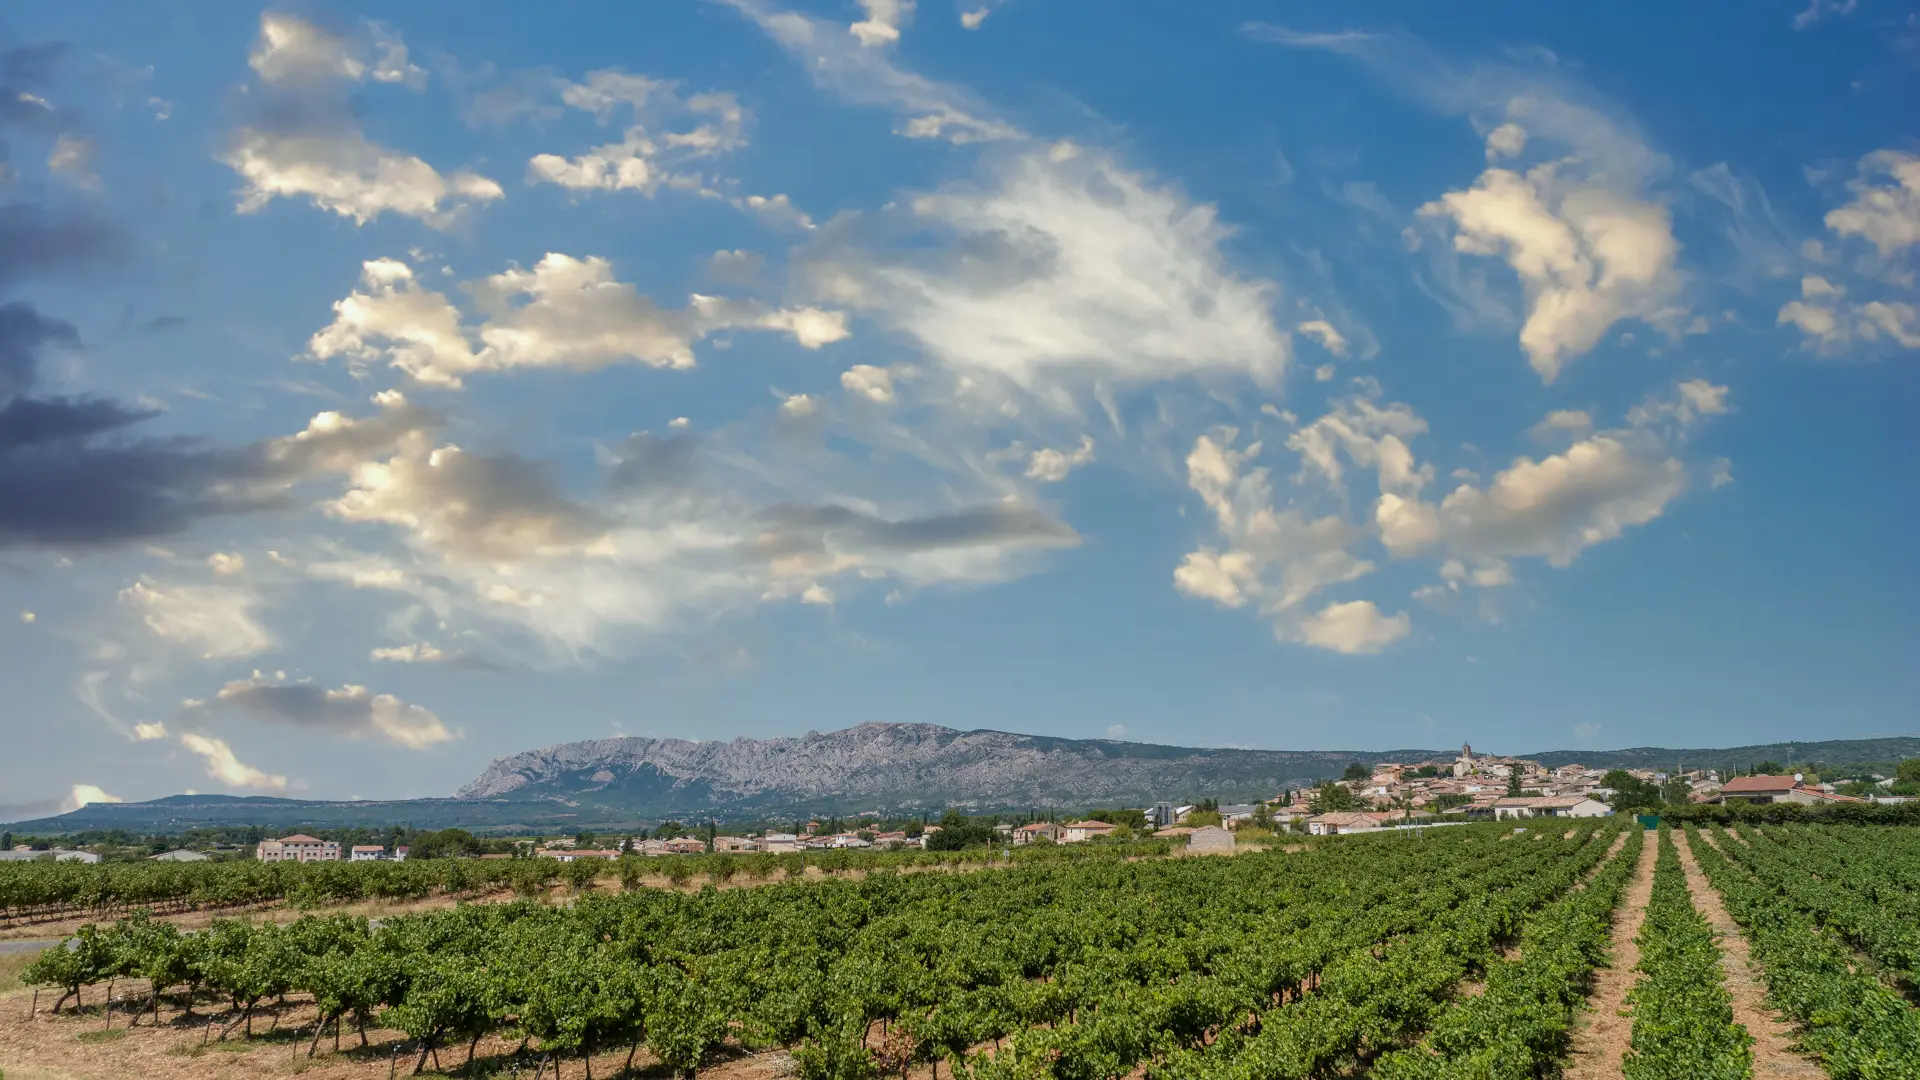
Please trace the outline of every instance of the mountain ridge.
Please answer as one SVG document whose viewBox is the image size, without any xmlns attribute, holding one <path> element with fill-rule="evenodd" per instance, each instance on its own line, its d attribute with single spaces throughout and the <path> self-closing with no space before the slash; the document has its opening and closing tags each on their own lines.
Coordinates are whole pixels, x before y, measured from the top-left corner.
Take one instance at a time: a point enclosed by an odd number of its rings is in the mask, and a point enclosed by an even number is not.
<svg viewBox="0 0 1920 1080">
<path fill-rule="evenodd" d="M 871 723 L 831 732 L 778 737 L 704 741 L 633 737 L 560 743 L 496 758 L 472 781 L 447 798 L 348 801 L 298 800 L 267 796 L 177 795 L 141 803 L 93 804 L 64 815 L 14 823 L 12 831 L 54 832 L 120 828 L 135 832 L 177 832 L 196 827 L 241 824 L 276 829 L 398 824 L 508 831 L 647 827 L 664 819 L 787 820 L 806 815 L 882 810 L 900 813 L 936 813 L 952 805 L 983 812 L 1128 805 L 1211 796 L 1227 802 L 1251 799 L 1338 775 L 1347 765 L 1453 757 L 1453 750 L 1301 751 L 1187 747 L 1106 739 L 1076 739 L 924 724 Z M 1920 736 L 1775 743 L 1716 749 L 1551 750 L 1521 755 L 1552 767 L 1577 762 L 1594 767 L 1743 767 L 1764 760 L 1845 764 L 1920 756 Z"/>
</svg>

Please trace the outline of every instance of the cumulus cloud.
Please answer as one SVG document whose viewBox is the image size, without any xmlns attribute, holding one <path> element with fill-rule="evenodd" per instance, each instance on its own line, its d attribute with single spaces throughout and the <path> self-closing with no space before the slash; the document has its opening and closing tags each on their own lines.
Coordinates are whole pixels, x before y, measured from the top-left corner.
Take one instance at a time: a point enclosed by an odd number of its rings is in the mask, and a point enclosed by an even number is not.
<svg viewBox="0 0 1920 1080">
<path fill-rule="evenodd" d="M 97 785 L 85 783 L 73 784 L 67 797 L 63 802 L 61 809 L 63 813 L 70 812 L 91 804 L 115 804 L 125 802 L 122 798 L 110 794 Z"/>
<path fill-rule="evenodd" d="M 1343 356 L 1348 352 L 1348 343 L 1345 337 L 1330 323 L 1323 319 L 1315 319 L 1302 322 L 1296 327 L 1296 331 L 1316 341 L 1329 352 Z"/>
<path fill-rule="evenodd" d="M 57 137 L 47 160 L 47 166 L 50 171 L 64 176 L 75 185 L 88 190 L 99 190 L 100 178 L 92 172 L 98 149 L 97 143 L 91 138 L 70 133 L 63 133 Z"/>
<path fill-rule="evenodd" d="M 1373 602 L 1364 600 L 1329 605 L 1301 620 L 1298 631 L 1301 642 L 1315 647 L 1348 654 L 1371 654 L 1405 636 L 1410 631 L 1410 618 L 1404 613 L 1388 616 L 1383 614 Z"/>
<path fill-rule="evenodd" d="M 421 286 L 410 266 L 393 259 L 372 260 L 363 266 L 360 288 L 334 305 L 334 321 L 311 337 L 307 352 L 316 359 L 343 358 L 358 364 L 383 361 L 425 384 L 457 389 L 470 374 L 524 367 L 550 367 L 589 370 L 621 362 L 666 368 L 694 367 L 694 343 L 725 329 L 758 329 L 787 334 L 804 349 L 819 349 L 851 334 L 843 313 L 813 308 L 772 308 L 758 302 L 694 294 L 685 309 L 666 309 L 615 276 L 607 259 L 548 253 L 532 269 L 513 268 L 466 285 L 481 321 L 470 333 L 458 308 L 443 294 Z"/>
<path fill-rule="evenodd" d="M 1310 519 L 1297 509 L 1275 510 L 1268 468 L 1247 466 L 1259 455 L 1262 445 L 1255 443 L 1242 450 L 1231 446 L 1232 432 L 1199 437 L 1186 460 L 1188 483 L 1215 517 L 1222 546 L 1204 546 L 1188 554 L 1173 575 L 1178 591 L 1228 607 L 1255 606 L 1262 616 L 1272 620 L 1277 637 L 1330 649 L 1345 641 L 1330 623 L 1310 635 L 1307 628 L 1312 619 L 1301 605 L 1320 591 L 1365 576 L 1374 565 L 1348 550 L 1362 539 L 1363 532 L 1335 515 Z M 1332 617 L 1352 621 L 1355 615 Z"/>
<path fill-rule="evenodd" d="M 1302 456 L 1301 478 L 1319 477 L 1335 492 L 1345 492 L 1343 457 L 1360 467 L 1377 470 L 1381 491 L 1416 493 L 1432 478 L 1432 467 L 1418 464 L 1406 441 L 1427 432 L 1428 424 L 1403 403 L 1393 403 L 1382 409 L 1366 397 L 1355 397 L 1336 402 L 1331 412 L 1289 434 L 1285 444 Z"/>
<path fill-rule="evenodd" d="M 1778 325 L 1791 325 L 1803 333 L 1807 347 L 1819 352 L 1836 353 L 1856 341 L 1875 342 L 1886 340 L 1905 348 L 1920 348 L 1920 312 L 1914 305 L 1900 301 L 1875 301 L 1856 303 L 1846 300 L 1846 289 L 1818 275 L 1805 275 L 1802 280 L 1800 299 L 1788 302 L 1778 311 Z"/>
<path fill-rule="evenodd" d="M 901 27 L 911 18 L 914 10 L 914 0 L 858 0 L 866 14 L 866 18 L 851 25 L 849 31 L 862 45 L 870 48 L 893 44 L 899 40 Z"/>
<path fill-rule="evenodd" d="M 244 572 L 246 565 L 245 557 L 238 553 L 217 552 L 207 558 L 207 565 L 215 574 L 223 576 L 234 576 Z"/>
<path fill-rule="evenodd" d="M 134 724 L 133 733 L 135 741 L 155 741 L 164 739 L 169 735 L 164 722 L 143 723 Z"/>
<path fill-rule="evenodd" d="M 1462 254 L 1503 258 L 1519 278 L 1529 308 L 1520 335 L 1521 347 L 1544 382 L 1552 384 L 1567 361 L 1591 349 L 1617 323 L 1625 319 L 1652 320 L 1671 310 L 1681 282 L 1676 266 L 1679 249 L 1667 208 L 1642 193 L 1643 177 L 1627 176 L 1578 152 L 1524 171 L 1490 166 L 1468 190 L 1450 192 L 1421 208 L 1421 216 L 1450 226 L 1454 250 Z M 1523 98 L 1510 105 L 1509 113 L 1525 119 L 1533 105 Z M 1514 120 L 1495 131 L 1502 147 L 1514 141 L 1498 134 L 1518 125 Z M 1494 138 L 1489 139 L 1489 155 L 1494 156 Z"/>
<path fill-rule="evenodd" d="M 551 183 L 575 191 L 636 191 L 649 196 L 663 188 L 712 193 L 704 176 L 686 169 L 700 160 L 713 157 L 744 146 L 747 114 L 730 93 L 702 93 L 680 98 L 672 83 L 613 69 L 602 69 L 562 89 L 562 101 L 576 109 L 591 112 L 604 121 L 624 108 L 632 119 L 619 141 L 598 146 L 571 157 L 545 152 L 530 159 L 527 172 L 529 183 Z M 672 129 L 675 121 L 694 121 L 691 125 Z"/>
<path fill-rule="evenodd" d="M 1618 433 L 1599 433 L 1573 443 L 1566 451 L 1536 460 L 1523 456 L 1495 475 L 1484 489 L 1465 483 L 1446 496 L 1439 508 L 1455 550 L 1482 558 L 1541 557 L 1557 567 L 1571 564 L 1585 548 L 1620 537 L 1627 529 L 1654 521 L 1685 488 L 1685 469 L 1677 459 L 1636 447 Z"/>
<path fill-rule="evenodd" d="M 158 637 L 185 647 L 208 659 L 247 657 L 267 650 L 275 646 L 274 636 L 258 621 L 257 613 L 262 601 L 258 595 L 242 587 L 206 585 L 167 585 L 146 577 L 120 592 L 120 601 L 139 615 L 144 625 Z"/>
<path fill-rule="evenodd" d="M 814 416 L 819 411 L 819 400 L 811 395 L 802 392 L 783 396 L 779 409 L 780 416 L 790 419 L 799 420 Z"/>
<path fill-rule="evenodd" d="M 262 86 L 258 114 L 235 131 L 220 158 L 244 180 L 237 208 L 242 213 L 257 213 L 277 198 L 304 198 L 319 208 L 364 224 L 388 212 L 413 217 L 437 229 L 451 226 L 466 209 L 504 197 L 499 184 L 467 169 L 444 174 L 418 157 L 374 143 L 364 135 L 345 90 L 369 79 L 418 85 L 425 75 L 406 60 L 405 45 L 379 27 L 371 43 L 355 41 L 292 15 L 270 11 L 262 14 L 260 35 L 249 58 Z"/>
<path fill-rule="evenodd" d="M 200 717 L 222 711 L 237 711 L 257 720 L 284 724 L 353 739 L 375 737 L 418 751 L 457 738 L 433 712 L 388 694 L 372 694 L 364 686 L 348 685 L 333 690 L 308 682 L 287 682 L 256 672 L 248 679 L 229 682 L 210 701 L 190 703 L 186 711 Z"/>
<path fill-rule="evenodd" d="M 415 642 L 400 646 L 390 647 L 375 647 L 370 652 L 370 659 L 381 662 L 434 664 L 445 662 L 448 658 L 447 654 L 431 644 Z"/>
<path fill-rule="evenodd" d="M 1120 388 L 1196 374 L 1241 375 L 1271 384 L 1281 376 L 1288 356 L 1286 337 L 1268 310 L 1278 290 L 1271 282 L 1245 279 L 1231 270 L 1219 246 L 1227 234 L 1211 208 L 1120 167 L 1098 152 L 1060 143 L 1003 160 L 982 185 L 955 185 L 905 201 L 906 214 L 882 223 L 899 248 L 881 251 L 839 232 L 799 252 L 799 274 L 828 302 L 859 308 L 915 342 L 925 354 L 967 378 L 994 380 L 1037 392 L 1100 380 Z"/>
<path fill-rule="evenodd" d="M 367 461 L 352 469 L 348 491 L 326 506 L 330 513 L 346 521 L 383 523 L 405 527 L 423 546 L 472 557 L 509 558 L 576 551 L 604 534 L 608 524 L 592 511 L 566 498 L 546 468 L 514 455 L 472 455 L 451 444 L 427 449 L 419 445 L 383 461 Z"/>
<path fill-rule="evenodd" d="M 863 364 L 857 365 L 842 373 L 840 380 L 843 387 L 850 393 L 877 404 L 887 404 L 893 402 L 895 398 L 892 373 L 886 368 Z"/>
<path fill-rule="evenodd" d="M 283 791 L 288 787 L 287 777 L 268 773 L 240 761 L 225 740 L 189 732 L 179 736 L 180 745 L 204 759 L 208 776 L 232 788 Z"/>
<path fill-rule="evenodd" d="M 1706 417 L 1722 415 L 1728 411 L 1727 398 L 1730 388 L 1697 378 L 1678 383 L 1671 398 L 1653 397 L 1630 410 L 1627 415 L 1628 423 L 1639 428 L 1669 421 L 1683 431 Z"/>
<path fill-rule="evenodd" d="M 1094 460 L 1095 444 L 1091 437 L 1083 436 L 1079 446 L 1071 450 L 1044 448 L 1036 451 L 1030 456 L 1025 475 L 1029 478 L 1045 483 L 1061 482 L 1076 468 Z"/>
<path fill-rule="evenodd" d="M 1841 238 L 1856 237 L 1870 242 L 1884 259 L 1920 245 L 1920 156 L 1897 150 L 1878 150 L 1860 159 L 1857 176 L 1847 184 L 1853 199 L 1826 214 L 1826 226 Z"/>
</svg>

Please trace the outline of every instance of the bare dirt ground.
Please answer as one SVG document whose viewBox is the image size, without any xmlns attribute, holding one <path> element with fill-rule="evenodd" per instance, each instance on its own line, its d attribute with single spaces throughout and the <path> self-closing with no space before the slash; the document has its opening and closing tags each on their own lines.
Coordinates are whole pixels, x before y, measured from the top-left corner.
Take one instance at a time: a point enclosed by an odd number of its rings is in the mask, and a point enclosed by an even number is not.
<svg viewBox="0 0 1920 1080">
<path fill-rule="evenodd" d="M 1623 1056 L 1630 1043 L 1632 1017 L 1625 1014 L 1625 998 L 1635 981 L 1634 967 L 1639 963 L 1639 948 L 1635 940 L 1644 923 L 1651 894 L 1654 866 L 1658 853 L 1658 833 L 1649 833 L 1616 915 L 1613 930 L 1610 966 L 1597 971 L 1594 990 L 1588 1002 L 1594 1015 L 1575 1032 L 1568 1066 L 1564 1074 L 1566 1080 L 1618 1080 L 1622 1075 Z"/>
<path fill-rule="evenodd" d="M 1674 832 L 1676 847 L 1696 909 L 1719 936 L 1724 967 L 1735 1019 L 1754 1036 L 1753 1061 L 1755 1080 L 1819 1080 L 1827 1075 L 1817 1064 L 1791 1050 L 1793 1026 L 1767 1006 L 1761 970 L 1751 957 L 1749 943 L 1701 871 L 1684 833 Z"/>
</svg>

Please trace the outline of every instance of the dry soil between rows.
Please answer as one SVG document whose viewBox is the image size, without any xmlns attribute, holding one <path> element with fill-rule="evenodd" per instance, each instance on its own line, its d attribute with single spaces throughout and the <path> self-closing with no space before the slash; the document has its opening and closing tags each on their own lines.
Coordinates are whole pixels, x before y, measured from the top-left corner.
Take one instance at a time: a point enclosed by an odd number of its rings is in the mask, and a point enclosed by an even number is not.
<svg viewBox="0 0 1920 1080">
<path fill-rule="evenodd" d="M 1673 835 L 1694 905 L 1718 935 L 1735 1020 L 1753 1034 L 1753 1073 L 1755 1080 L 1818 1080 L 1828 1075 L 1818 1065 L 1791 1050 L 1793 1026 L 1768 1007 L 1760 968 L 1751 958 L 1748 941 L 1700 869 L 1684 834 L 1677 832 Z"/>
<path fill-rule="evenodd" d="M 1622 1060 L 1630 1042 L 1632 1018 L 1624 1015 L 1627 995 L 1636 980 L 1634 970 L 1640 959 L 1636 939 L 1645 920 L 1650 897 L 1659 836 L 1649 832 L 1614 922 L 1610 965 L 1597 973 L 1594 990 L 1588 1002 L 1593 1011 L 1591 1021 L 1575 1033 L 1565 1080 L 1618 1080 L 1622 1075 Z"/>
</svg>

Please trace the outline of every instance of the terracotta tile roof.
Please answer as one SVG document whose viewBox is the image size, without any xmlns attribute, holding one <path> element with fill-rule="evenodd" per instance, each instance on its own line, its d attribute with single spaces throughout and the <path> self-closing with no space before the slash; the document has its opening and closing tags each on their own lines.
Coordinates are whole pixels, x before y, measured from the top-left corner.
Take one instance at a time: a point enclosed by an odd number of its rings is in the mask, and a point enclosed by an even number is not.
<svg viewBox="0 0 1920 1080">
<path fill-rule="evenodd" d="M 1798 784 L 1792 776 L 1772 775 L 1749 776 L 1729 779 L 1722 787 L 1723 793 L 1745 794 L 1787 791 L 1795 788 Z"/>
</svg>

